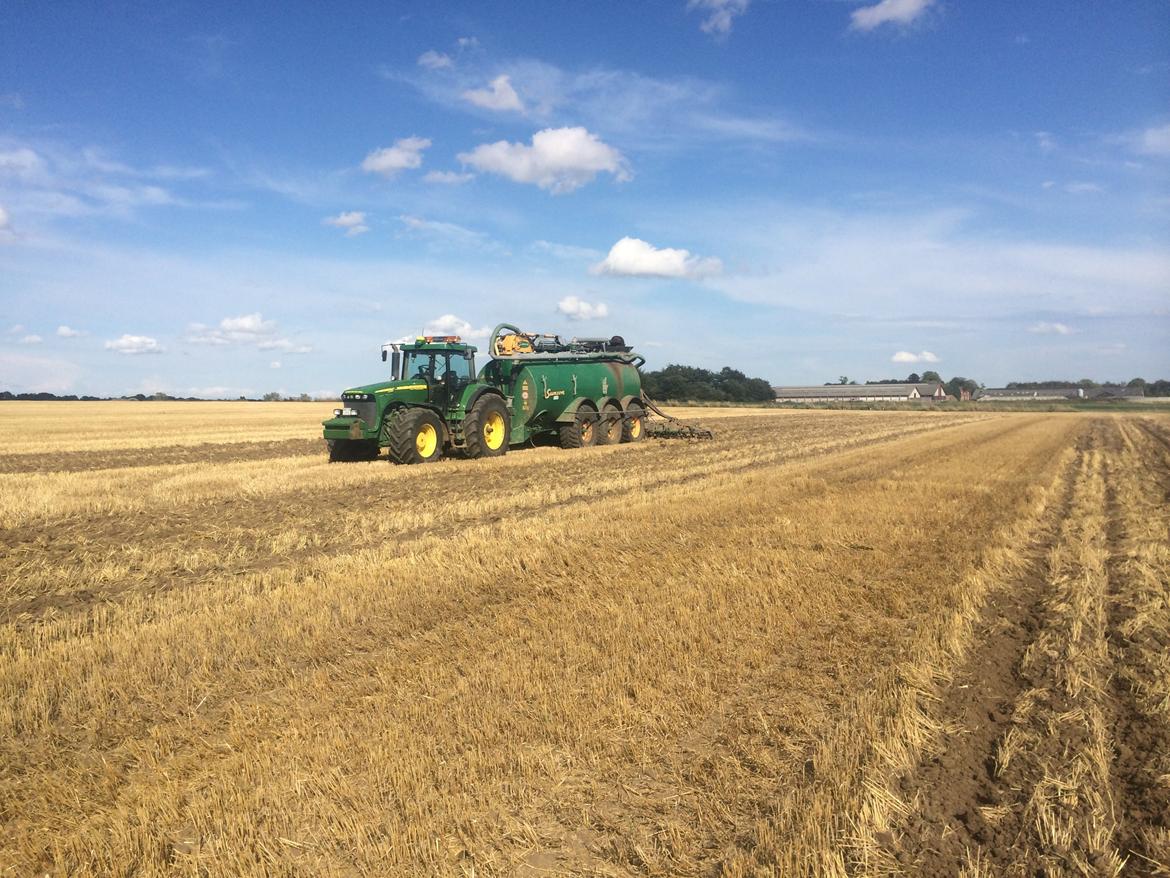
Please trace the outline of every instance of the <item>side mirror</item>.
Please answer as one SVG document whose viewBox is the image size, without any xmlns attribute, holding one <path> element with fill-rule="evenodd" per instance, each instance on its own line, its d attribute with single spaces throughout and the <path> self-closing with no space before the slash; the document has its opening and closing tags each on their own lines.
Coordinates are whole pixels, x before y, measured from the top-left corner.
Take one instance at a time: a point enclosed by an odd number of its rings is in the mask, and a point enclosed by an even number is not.
<svg viewBox="0 0 1170 878">
<path fill-rule="evenodd" d="M 387 351 L 384 349 L 382 349 L 381 354 L 381 358 L 383 362 L 387 362 Z"/>
<path fill-rule="evenodd" d="M 399 351 L 394 351 L 391 360 L 391 370 L 392 376 L 395 380 L 399 377 L 401 356 Z M 385 352 L 383 352 L 384 360 L 385 358 Z"/>
</svg>

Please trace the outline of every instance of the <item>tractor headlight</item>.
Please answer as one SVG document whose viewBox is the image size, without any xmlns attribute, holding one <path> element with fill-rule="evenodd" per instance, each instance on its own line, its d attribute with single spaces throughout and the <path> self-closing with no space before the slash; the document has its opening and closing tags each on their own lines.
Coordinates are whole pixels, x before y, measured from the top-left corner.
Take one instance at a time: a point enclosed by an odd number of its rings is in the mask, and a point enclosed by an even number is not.
<svg viewBox="0 0 1170 878">
<path fill-rule="evenodd" d="M 357 417 L 359 413 L 355 409 L 347 407 L 342 409 L 341 410 L 341 417 Z"/>
<path fill-rule="evenodd" d="M 333 410 L 333 413 L 334 417 L 341 417 L 342 415 L 343 409 L 339 408 Z"/>
</svg>

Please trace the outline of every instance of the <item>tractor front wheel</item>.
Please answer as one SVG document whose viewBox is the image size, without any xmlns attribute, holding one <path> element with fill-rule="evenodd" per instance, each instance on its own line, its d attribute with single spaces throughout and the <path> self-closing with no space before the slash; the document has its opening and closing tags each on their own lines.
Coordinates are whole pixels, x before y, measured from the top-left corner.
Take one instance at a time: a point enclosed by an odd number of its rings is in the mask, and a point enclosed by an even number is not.
<svg viewBox="0 0 1170 878">
<path fill-rule="evenodd" d="M 406 408 L 390 415 L 386 430 L 390 459 L 397 464 L 429 463 L 439 460 L 442 456 L 444 436 L 443 424 L 435 413 L 425 408 Z"/>
<path fill-rule="evenodd" d="M 501 456 L 507 452 L 510 439 L 510 427 L 506 403 L 501 398 L 493 394 L 487 394 L 479 398 L 465 417 L 463 424 L 465 449 L 468 457 L 475 458 Z"/>
</svg>

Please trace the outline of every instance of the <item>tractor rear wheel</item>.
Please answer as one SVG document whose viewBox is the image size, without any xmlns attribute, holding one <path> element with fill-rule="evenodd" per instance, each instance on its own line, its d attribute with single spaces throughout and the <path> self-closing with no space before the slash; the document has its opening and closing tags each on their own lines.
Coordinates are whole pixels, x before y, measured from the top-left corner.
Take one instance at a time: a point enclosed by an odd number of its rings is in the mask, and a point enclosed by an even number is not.
<svg viewBox="0 0 1170 878">
<path fill-rule="evenodd" d="M 626 417 L 623 422 L 621 440 L 623 442 L 637 442 L 643 440 L 645 433 L 645 411 L 642 405 L 635 401 L 631 401 L 626 410 Z"/>
<path fill-rule="evenodd" d="M 475 458 L 501 456 L 507 453 L 510 439 L 510 427 L 506 404 L 500 397 L 493 394 L 486 394 L 478 399 L 466 416 L 463 423 L 464 433 L 464 446 L 468 457 Z"/>
<path fill-rule="evenodd" d="M 425 408 L 405 408 L 390 415 L 386 427 L 390 459 L 397 464 L 433 463 L 442 457 L 444 433 L 443 425 L 437 415 Z"/>
<path fill-rule="evenodd" d="M 597 444 L 602 445 L 617 444 L 622 440 L 623 430 L 622 413 L 620 407 L 613 403 L 606 403 L 602 410 L 598 424 L 598 431 Z"/>
<path fill-rule="evenodd" d="M 596 444 L 598 432 L 597 427 L 597 413 L 594 409 L 582 408 L 577 413 L 573 422 L 560 428 L 559 435 L 561 448 L 578 448 L 591 446 Z"/>
</svg>

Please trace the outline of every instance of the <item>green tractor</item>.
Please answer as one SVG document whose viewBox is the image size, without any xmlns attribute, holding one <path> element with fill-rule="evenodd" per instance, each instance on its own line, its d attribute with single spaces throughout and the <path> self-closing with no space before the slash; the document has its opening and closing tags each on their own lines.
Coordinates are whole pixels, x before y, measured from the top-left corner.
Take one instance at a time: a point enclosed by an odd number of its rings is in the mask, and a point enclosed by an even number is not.
<svg viewBox="0 0 1170 878">
<path fill-rule="evenodd" d="M 554 436 L 564 448 L 641 440 L 645 434 L 646 400 L 642 399 L 640 368 L 644 361 L 619 338 L 561 340 L 558 336 L 525 333 L 510 324 L 499 324 L 489 340 L 490 361 L 477 374 L 475 364 L 476 347 L 462 342 L 458 336 L 424 336 L 413 342 L 383 345 L 382 359 L 390 361 L 391 380 L 345 390 L 333 417 L 322 424 L 331 461 L 373 460 L 385 446 L 392 461 L 403 464 L 432 462 L 455 450 L 470 458 L 498 456 L 541 435 Z"/>
</svg>

